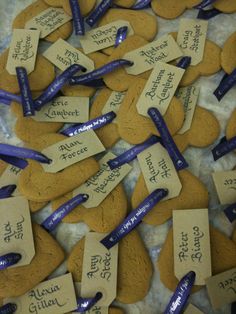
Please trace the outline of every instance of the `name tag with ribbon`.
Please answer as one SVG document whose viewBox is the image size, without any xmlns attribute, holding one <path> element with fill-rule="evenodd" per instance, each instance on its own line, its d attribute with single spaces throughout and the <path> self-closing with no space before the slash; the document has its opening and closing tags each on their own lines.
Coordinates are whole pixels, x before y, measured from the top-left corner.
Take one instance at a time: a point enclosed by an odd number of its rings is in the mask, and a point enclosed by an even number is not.
<svg viewBox="0 0 236 314">
<path fill-rule="evenodd" d="M 235 194 L 236 188 L 236 170 L 231 170 L 233 171 L 224 171 L 214 172 L 212 175 L 214 184 L 221 204 L 228 204 L 235 203 L 236 201 L 236 192 Z"/>
</svg>

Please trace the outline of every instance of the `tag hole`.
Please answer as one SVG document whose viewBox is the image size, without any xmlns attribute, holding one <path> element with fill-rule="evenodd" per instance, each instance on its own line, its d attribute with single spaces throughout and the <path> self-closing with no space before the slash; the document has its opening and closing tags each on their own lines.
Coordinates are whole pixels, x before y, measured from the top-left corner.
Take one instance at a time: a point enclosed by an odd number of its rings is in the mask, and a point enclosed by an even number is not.
<svg viewBox="0 0 236 314">
<path fill-rule="evenodd" d="M 84 67 L 80 70 L 84 73 L 86 73 L 88 71 L 87 68 Z"/>
<path fill-rule="evenodd" d="M 103 293 L 101 292 L 97 292 L 96 294 L 96 298 L 99 302 L 100 298 L 101 300 L 103 296 Z"/>
<path fill-rule="evenodd" d="M 50 164 L 50 166 L 53 162 L 53 160 L 52 159 L 48 159 L 48 164 Z"/>
</svg>

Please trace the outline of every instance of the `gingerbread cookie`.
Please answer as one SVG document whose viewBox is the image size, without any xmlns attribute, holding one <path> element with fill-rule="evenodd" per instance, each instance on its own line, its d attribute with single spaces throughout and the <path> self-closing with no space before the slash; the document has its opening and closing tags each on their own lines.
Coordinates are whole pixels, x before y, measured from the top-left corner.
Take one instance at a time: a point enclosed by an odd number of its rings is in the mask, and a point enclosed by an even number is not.
<svg viewBox="0 0 236 314">
<path fill-rule="evenodd" d="M 141 238 L 136 230 L 134 230 L 122 239 L 119 244 L 118 267 L 117 300 L 123 303 L 129 304 L 137 302 L 143 299 L 147 295 L 150 285 L 153 273 L 151 260 Z M 74 280 L 80 282 L 82 275 L 83 256 L 84 246 L 84 237 L 75 245 L 70 254 L 68 260 L 68 271 L 72 273 Z"/>
<path fill-rule="evenodd" d="M 128 8 L 132 7 L 136 2 L 136 0 L 114 0 L 114 3 L 119 6 L 123 7 Z"/>
<path fill-rule="evenodd" d="M 186 170 L 183 170 L 178 172 L 179 177 L 182 184 L 182 189 L 178 197 L 164 201 L 159 202 L 143 219 L 144 222 L 153 225 L 158 225 L 162 224 L 168 220 L 172 217 L 172 210 L 183 209 L 205 208 L 208 207 L 208 192 L 206 188 L 202 182 L 196 177 Z M 133 208 L 136 208 L 149 194 L 145 183 L 144 176 L 141 174 L 138 179 L 131 200 Z"/>
<path fill-rule="evenodd" d="M 43 90 L 54 80 L 55 76 L 54 66 L 46 59 L 41 55 L 37 55 L 34 71 L 29 74 L 28 77 L 31 91 L 39 91 Z M 9 49 L 7 49 L 1 54 L 0 59 L 0 89 L 2 89 L 15 94 L 20 93 L 17 77 L 16 75 L 10 75 L 6 69 L 6 66 L 8 57 Z"/>
<path fill-rule="evenodd" d="M 231 74 L 231 73 L 236 67 L 236 32 L 234 32 L 226 41 L 223 47 L 221 55 L 221 63 L 222 67 L 227 74 Z"/>
<path fill-rule="evenodd" d="M 63 2 L 66 0 L 42 0 L 48 5 L 54 7 L 61 7 L 63 6 Z"/>
<path fill-rule="evenodd" d="M 33 223 L 33 230 L 35 245 L 35 255 L 30 264 L 26 266 L 23 266 L 14 268 L 10 268 L 0 271 L 0 298 L 16 297 L 22 295 L 34 287 L 50 275 L 63 261 L 65 256 L 63 251 L 59 244 L 51 236 L 51 235 L 38 225 Z"/>
<path fill-rule="evenodd" d="M 219 136 L 220 132 L 220 125 L 218 121 L 212 113 L 202 107 L 196 106 L 194 116 L 192 121 L 191 128 L 183 134 L 177 134 L 174 136 L 174 140 L 180 151 L 182 152 L 187 149 L 188 146 L 199 147 L 201 148 L 206 147 L 212 144 L 216 141 Z"/>
<path fill-rule="evenodd" d="M 72 165 L 57 173 L 51 173 L 45 172 L 41 164 L 38 162 L 32 160 L 28 160 L 28 166 L 21 172 L 19 180 L 19 189 L 22 195 L 24 195 L 27 199 L 38 202 L 47 202 L 59 197 L 71 191 L 85 182 L 88 178 L 96 173 L 99 169 L 98 163 L 96 162 L 94 158 L 88 158 L 84 160 Z M 65 139 L 66 137 L 60 134 L 51 133 L 53 134 L 45 134 L 37 137 L 33 143 L 29 144 L 30 148 L 41 151 L 47 147 Z"/>
<path fill-rule="evenodd" d="M 70 96 L 91 97 L 95 94 L 96 90 L 96 88 L 86 86 L 82 85 L 72 86 L 68 84 L 69 85 L 65 85 L 62 89 L 62 93 L 66 96 Z M 99 68 L 103 66 L 107 63 L 107 56 L 102 53 L 98 52 L 94 52 L 96 53 L 91 53 L 87 55 L 88 57 L 94 61 L 95 69 Z M 79 47 L 78 50 L 82 51 L 81 47 L 80 49 Z"/>
<path fill-rule="evenodd" d="M 12 28 L 21 29 L 25 28 L 25 25 L 28 21 L 36 16 L 50 7 L 45 2 L 41 0 L 37 0 L 37 1 L 33 3 L 27 7 L 17 15 L 13 21 Z M 60 27 L 44 38 L 46 40 L 50 42 L 54 42 L 58 40 L 59 38 L 66 39 L 71 35 L 73 30 L 71 20 Z"/>
<path fill-rule="evenodd" d="M 213 3 L 213 7 L 219 10 L 224 13 L 232 13 L 236 12 L 236 2 L 233 0 L 217 0 L 217 1 Z"/>
<path fill-rule="evenodd" d="M 84 16 L 88 15 L 94 8 L 96 4 L 96 0 L 79 0 L 78 2 L 80 7 L 81 13 Z M 72 15 L 70 4 L 69 0 L 66 0 L 62 1 L 62 6 L 64 10 L 68 15 Z"/>
<path fill-rule="evenodd" d="M 197 4 L 201 3 L 201 0 L 183 0 L 179 1 L 173 0 L 152 0 L 151 5 L 152 9 L 156 15 L 160 16 L 166 19 L 174 19 L 184 13 L 185 10 L 190 9 L 197 5 Z"/>
<path fill-rule="evenodd" d="M 231 269 L 236 266 L 236 244 L 222 233 L 216 229 L 210 226 L 211 257 L 212 263 L 212 276 L 217 274 Z M 165 242 L 162 248 L 157 264 L 158 268 L 160 272 L 160 277 L 163 284 L 170 290 L 174 291 L 179 281 L 177 279 L 174 274 L 174 267 L 173 244 L 173 230 L 172 227 L 168 234 Z M 201 286 L 194 286 L 191 292 L 195 292 L 201 288 Z"/>
<path fill-rule="evenodd" d="M 226 128 L 226 137 L 228 140 L 236 136 L 236 124 L 235 126 L 236 118 L 236 110 L 235 108 L 231 115 Z"/>
<path fill-rule="evenodd" d="M 128 90 L 123 100 L 118 112 L 117 117 L 118 130 L 120 137 L 131 144 L 138 144 L 148 139 L 152 134 L 159 135 L 159 134 L 154 124 L 151 119 L 143 116 L 138 113 L 136 106 L 136 104 L 145 86 L 146 81 L 142 79 L 135 79 Z M 183 106 L 179 99 L 174 97 L 171 102 L 169 107 L 164 117 L 166 123 L 168 127 L 171 134 L 175 134 L 182 127 L 184 120 L 184 111 Z"/>
</svg>

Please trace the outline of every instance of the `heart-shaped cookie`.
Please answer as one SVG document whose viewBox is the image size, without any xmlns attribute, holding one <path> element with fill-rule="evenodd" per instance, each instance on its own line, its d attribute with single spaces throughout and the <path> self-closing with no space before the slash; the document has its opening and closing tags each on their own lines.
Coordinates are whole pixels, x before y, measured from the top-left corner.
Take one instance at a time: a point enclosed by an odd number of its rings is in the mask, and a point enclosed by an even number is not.
<svg viewBox="0 0 236 314">
<path fill-rule="evenodd" d="M 233 0 L 217 0 L 217 1 L 213 3 L 213 7 L 219 10 L 224 13 L 232 13 L 236 12 L 236 2 Z"/>
<path fill-rule="evenodd" d="M 64 253 L 57 241 L 52 238 L 51 235 L 38 225 L 33 223 L 33 230 L 35 245 L 35 255 L 30 264 L 25 266 L 10 268 L 0 271 L 0 298 L 16 297 L 22 295 L 34 287 L 46 278 L 63 262 L 64 258 Z"/>
<path fill-rule="evenodd" d="M 221 63 L 222 67 L 227 74 L 230 74 L 236 67 L 236 32 L 234 32 L 226 41 L 223 47 L 221 55 Z"/>
<path fill-rule="evenodd" d="M 236 266 L 236 244 L 222 233 L 216 229 L 210 226 L 211 257 L 212 265 L 212 276 L 217 274 L 231 269 Z M 175 290 L 178 283 L 178 281 L 174 274 L 174 267 L 173 244 L 173 229 L 171 228 L 168 234 L 158 259 L 157 266 L 160 272 L 160 278 L 163 284 L 169 289 L 173 291 Z M 195 292 L 203 286 L 194 286 L 191 292 Z"/>
<path fill-rule="evenodd" d="M 45 172 L 41 164 L 38 162 L 32 160 L 28 160 L 28 165 L 21 173 L 19 179 L 19 189 L 22 195 L 24 195 L 27 199 L 38 202 L 47 202 L 59 197 L 71 191 L 85 182 L 88 178 L 96 173 L 99 169 L 98 163 L 96 162 L 94 158 L 88 158 L 68 167 L 61 171 L 56 173 L 51 173 Z M 60 134 L 54 133 L 38 136 L 33 143 L 29 144 L 30 148 L 41 151 L 47 147 L 65 139 L 66 137 Z"/>
<path fill-rule="evenodd" d="M 72 86 L 68 84 L 69 85 L 65 85 L 62 89 L 62 93 L 66 96 L 70 96 L 91 97 L 95 94 L 96 90 L 96 88 L 91 87 L 82 85 L 78 85 Z M 107 63 L 107 57 L 105 54 L 98 52 L 94 52 L 96 53 L 91 53 L 86 56 L 90 58 L 90 59 L 94 61 L 95 69 L 99 68 L 103 66 Z M 80 48 L 78 49 L 77 47 L 78 50 L 82 51 L 82 49 Z"/>
<path fill-rule="evenodd" d="M 236 136 L 236 124 L 235 126 L 236 118 L 236 110 L 235 108 L 231 115 L 226 128 L 226 137 L 228 140 Z"/>
<path fill-rule="evenodd" d="M 216 141 L 219 136 L 220 132 L 220 125 L 218 121 L 212 113 L 205 109 L 199 106 L 196 106 L 194 116 L 192 121 L 191 128 L 183 134 L 177 134 L 174 136 L 174 140 L 180 151 L 182 152 L 190 146 L 203 148 L 208 146 L 212 144 Z"/>
<path fill-rule="evenodd" d="M 17 15 L 13 21 L 12 28 L 21 29 L 25 28 L 25 25 L 28 21 L 36 16 L 50 7 L 45 2 L 41 0 L 37 0 L 37 1 L 28 6 Z M 73 30 L 71 21 L 69 21 L 54 31 L 44 38 L 46 40 L 50 42 L 54 42 L 58 40 L 59 38 L 66 39 L 71 35 Z"/>
<path fill-rule="evenodd" d="M 146 84 L 146 80 L 142 79 L 135 79 L 128 90 L 123 100 L 118 112 L 117 117 L 118 130 L 120 137 L 131 144 L 138 144 L 148 139 L 152 135 L 160 135 L 151 119 L 143 116 L 138 113 L 136 105 L 139 98 Z M 171 102 L 169 107 L 165 115 L 164 114 L 164 119 L 172 135 L 176 133 L 180 130 L 183 124 L 184 120 L 184 109 L 182 104 L 178 98 L 174 97 Z"/>
<path fill-rule="evenodd" d="M 73 211 L 66 216 L 62 221 L 66 223 L 74 223 L 83 222 L 87 224 L 92 231 L 103 233 L 109 232 L 116 228 L 124 219 L 127 213 L 127 200 L 125 192 L 122 184 L 119 184 L 105 199 L 99 206 L 92 208 L 86 208 L 82 205 L 77 206 Z M 57 199 L 52 202 L 52 210 L 54 211 L 58 208 L 63 204 L 68 201 L 73 197 L 73 193 L 69 193 Z"/>
<path fill-rule="evenodd" d="M 164 201 L 159 202 L 143 219 L 144 222 L 153 225 L 158 225 L 162 224 L 168 220 L 172 217 L 172 210 L 182 209 L 199 208 L 204 208 L 208 207 L 208 192 L 206 188 L 202 182 L 196 177 L 186 170 L 183 170 L 178 172 L 180 180 L 182 184 L 182 189 L 178 197 Z M 145 183 L 144 176 L 141 174 L 139 177 L 133 192 L 132 198 L 131 200 L 133 208 L 136 208 L 149 194 Z"/>
<path fill-rule="evenodd" d="M 34 71 L 29 74 L 28 77 L 31 91 L 39 91 L 43 90 L 54 80 L 55 76 L 54 66 L 46 59 L 41 55 L 37 55 Z M 2 89 L 15 94 L 20 93 L 17 77 L 16 75 L 10 75 L 6 69 L 6 66 L 8 57 L 9 49 L 7 49 L 1 54 L 0 59 L 0 89 Z"/>
<path fill-rule="evenodd" d="M 151 281 L 153 272 L 151 260 L 141 238 L 136 230 L 134 230 L 121 240 L 119 244 L 118 267 L 117 296 L 116 300 L 120 301 L 120 302 L 129 304 L 137 302 L 143 299 L 147 295 Z M 70 254 L 68 260 L 68 271 L 72 273 L 74 280 L 80 282 L 82 277 L 83 254 L 84 248 L 84 237 L 75 245 Z"/>
</svg>

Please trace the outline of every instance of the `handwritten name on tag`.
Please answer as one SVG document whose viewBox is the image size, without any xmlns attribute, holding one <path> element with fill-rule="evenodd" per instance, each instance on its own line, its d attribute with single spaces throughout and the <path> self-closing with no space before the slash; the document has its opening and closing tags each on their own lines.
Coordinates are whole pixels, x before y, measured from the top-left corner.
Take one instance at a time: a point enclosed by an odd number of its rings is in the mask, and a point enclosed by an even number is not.
<svg viewBox="0 0 236 314">
<path fill-rule="evenodd" d="M 85 242 L 84 254 L 83 259 L 82 280 L 81 285 L 81 293 L 82 297 L 94 297 L 97 292 L 101 292 L 103 295 L 102 299 L 95 305 L 105 307 L 109 306 L 116 297 L 117 283 L 118 250 L 118 244 L 109 250 L 102 244 L 100 242 L 105 236 L 105 234 L 91 232 L 86 235 Z"/>
<path fill-rule="evenodd" d="M 220 202 L 222 205 L 227 204 L 231 204 L 236 202 L 236 170 L 231 170 L 233 171 L 224 171 L 216 172 L 212 174 L 214 185 L 215 185 Z"/>
<path fill-rule="evenodd" d="M 155 66 L 148 80 L 136 105 L 138 110 L 139 114 L 149 117 L 147 112 L 150 107 L 153 107 L 158 109 L 163 116 L 166 112 L 180 82 L 184 74 L 185 70 L 162 62 L 157 61 Z"/>
<path fill-rule="evenodd" d="M 182 56 L 183 54 L 181 50 L 174 39 L 171 35 L 165 35 L 157 40 L 142 47 L 132 51 L 125 54 L 123 58 L 134 62 L 133 66 L 125 68 L 125 69 L 128 74 L 137 75 L 152 69 L 155 67 L 157 61 L 168 62 L 176 59 Z"/>
<path fill-rule="evenodd" d="M 129 22 L 124 20 L 119 20 L 105 25 L 101 27 L 96 28 L 90 31 L 86 32 L 85 36 L 81 37 L 80 38 L 80 42 L 83 49 L 86 54 L 104 49 L 109 47 L 114 46 L 118 29 L 121 27 L 127 26 L 128 28 L 128 36 L 133 35 L 134 33 L 132 28 Z"/>
<path fill-rule="evenodd" d="M 10 45 L 6 68 L 10 75 L 16 75 L 16 67 L 24 67 L 29 74 L 34 71 L 37 53 L 39 38 L 39 31 L 35 30 L 18 29 L 14 29 Z"/>
<path fill-rule="evenodd" d="M 62 39 L 58 39 L 55 43 L 50 46 L 44 53 L 43 56 L 46 58 L 57 67 L 61 70 L 64 71 L 70 66 L 74 64 L 78 64 L 82 65 L 86 68 L 88 72 L 93 71 L 95 67 L 94 65 L 94 61 L 77 49 L 64 40 Z"/>
<path fill-rule="evenodd" d="M 125 96 L 125 93 L 123 92 L 119 92 L 113 91 L 110 96 L 109 98 L 105 104 L 102 110 L 102 114 L 105 114 L 111 111 L 115 112 L 116 113 L 118 112 L 123 100 Z M 112 121 L 112 123 L 116 123 L 117 118 Z"/>
<path fill-rule="evenodd" d="M 18 183 L 19 178 L 21 171 L 21 169 L 16 167 L 12 165 L 8 165 L 4 172 L 2 174 L 0 178 L 0 188 L 1 188 L 8 185 L 17 185 Z M 15 196 L 19 196 L 20 194 L 20 193 L 17 187 L 12 195 Z"/>
<path fill-rule="evenodd" d="M 49 280 L 43 282 L 38 285 L 33 289 L 27 293 L 22 296 L 15 298 L 5 299 L 4 302 L 5 303 L 11 302 L 17 304 L 17 309 L 16 314 L 24 314 L 28 313 L 43 314 L 60 314 L 67 313 L 76 309 L 77 308 L 77 304 L 74 286 L 71 273 Z"/>
<path fill-rule="evenodd" d="M 32 230 L 31 219 L 28 202 L 24 197 L 19 196 L 0 200 L 0 241 L 1 245 L 0 250 L 0 255 L 3 255 L 12 252 L 18 253 L 22 255 L 22 257 L 20 261 L 12 267 L 24 266 L 25 265 L 29 265 L 35 254 L 34 242 Z"/>
<path fill-rule="evenodd" d="M 25 28 L 28 29 L 36 29 L 40 31 L 40 38 L 44 38 L 51 33 L 61 26 L 63 25 L 72 19 L 72 17 L 67 14 L 66 14 L 64 10 L 60 8 L 52 8 L 52 7 L 45 10 L 36 16 L 31 19 L 25 24 Z"/>
<path fill-rule="evenodd" d="M 217 309 L 226 304 L 235 302 L 236 300 L 236 268 L 232 269 L 216 275 L 207 279 L 206 281 L 207 289 L 211 302 L 212 305 L 214 309 Z"/>
<path fill-rule="evenodd" d="M 177 42 L 185 55 L 191 57 L 191 65 L 195 65 L 199 64 L 202 60 L 204 55 L 204 51 L 206 39 L 207 34 L 208 22 L 200 19 L 191 19 L 181 18 L 180 23 L 179 30 L 177 38 Z"/>
<path fill-rule="evenodd" d="M 100 171 L 99 171 L 82 185 L 77 189 L 73 191 L 73 197 L 81 193 L 89 194 L 89 199 L 81 205 L 87 208 L 91 208 L 96 207 L 101 203 L 124 178 L 131 170 L 133 168 L 127 164 L 126 164 L 111 171 L 107 163 L 111 159 L 117 157 L 109 151 L 99 162 L 100 166 Z"/>
<path fill-rule="evenodd" d="M 32 117 L 35 121 L 53 122 L 76 123 L 83 123 L 89 120 L 89 97 L 67 97 L 61 96 L 63 97 L 58 97 L 43 107 L 40 111 L 36 112 L 36 115 Z"/>
<path fill-rule="evenodd" d="M 178 174 L 170 157 L 168 153 L 164 147 L 159 143 L 153 145 L 146 149 L 137 156 L 141 170 L 144 176 L 145 182 L 148 190 L 150 194 L 156 189 L 161 188 L 166 188 L 169 192 L 167 197 L 162 200 L 167 200 L 176 197 L 180 194 L 182 187 Z"/>
<path fill-rule="evenodd" d="M 191 126 L 195 111 L 198 100 L 200 90 L 199 88 L 192 85 L 192 86 L 183 87 L 178 90 L 176 95 L 181 101 L 183 103 L 185 116 L 184 123 L 182 127 L 178 132 L 178 134 L 183 134 L 188 131 L 191 127 Z"/>
<path fill-rule="evenodd" d="M 198 309 L 198 308 L 191 304 L 189 304 L 184 312 L 184 314 L 204 314 L 203 312 Z"/>
<path fill-rule="evenodd" d="M 173 228 L 174 250 L 174 269 L 176 277 L 180 280 L 188 271 L 194 271 L 196 274 L 195 285 L 205 285 L 205 281 L 211 274 L 211 261 L 209 227 L 208 209 L 194 209 L 192 210 L 173 210 Z"/>
<path fill-rule="evenodd" d="M 105 150 L 105 148 L 93 130 L 88 131 L 84 132 L 75 136 L 71 137 L 52 145 L 43 150 L 42 153 L 52 160 L 52 163 L 48 164 L 42 164 L 42 166 L 46 172 L 54 173 L 59 171 L 75 163 L 97 154 Z"/>
</svg>

